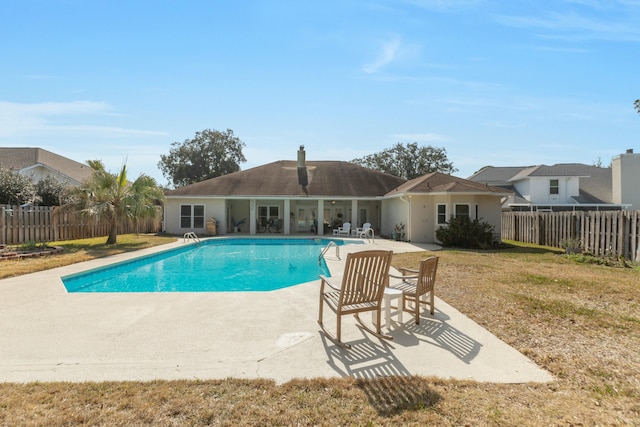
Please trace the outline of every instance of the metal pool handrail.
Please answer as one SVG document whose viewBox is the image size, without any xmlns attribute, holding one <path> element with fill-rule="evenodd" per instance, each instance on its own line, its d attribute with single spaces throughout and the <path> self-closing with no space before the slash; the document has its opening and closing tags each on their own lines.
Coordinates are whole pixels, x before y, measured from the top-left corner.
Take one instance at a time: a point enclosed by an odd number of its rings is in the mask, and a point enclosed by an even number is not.
<svg viewBox="0 0 640 427">
<path fill-rule="evenodd" d="M 318 262 L 320 265 L 322 259 L 326 253 L 332 246 L 335 247 L 336 251 L 336 256 L 339 260 L 340 259 L 339 252 L 339 246 L 334 242 L 336 241 L 330 241 L 323 249 L 321 253 L 318 258 Z"/>
</svg>

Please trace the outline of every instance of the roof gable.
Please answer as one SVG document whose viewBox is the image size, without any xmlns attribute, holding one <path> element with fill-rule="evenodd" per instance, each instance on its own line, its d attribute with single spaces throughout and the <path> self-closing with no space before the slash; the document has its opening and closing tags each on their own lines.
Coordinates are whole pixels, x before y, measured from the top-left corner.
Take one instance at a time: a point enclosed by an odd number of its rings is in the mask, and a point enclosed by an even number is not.
<svg viewBox="0 0 640 427">
<path fill-rule="evenodd" d="M 435 193 L 459 193 L 490 194 L 501 195 L 510 194 L 510 192 L 504 189 L 473 181 L 438 172 L 433 172 L 411 180 L 398 187 L 387 194 L 389 196 L 402 193 L 424 194 Z"/>
<path fill-rule="evenodd" d="M 511 178 L 518 174 L 525 169 L 532 167 L 529 166 L 501 167 L 487 166 L 472 174 L 468 179 L 473 181 L 493 184 L 494 185 L 507 185 Z"/>
<path fill-rule="evenodd" d="M 557 164 L 549 166 L 545 165 L 542 165 L 526 168 L 516 175 L 511 178 L 510 181 L 514 181 L 531 177 L 584 177 L 588 176 L 588 165 L 578 164 Z"/>
<path fill-rule="evenodd" d="M 524 167 L 495 167 L 489 166 L 475 173 L 469 179 L 478 182 L 504 186 L 512 186 L 514 182 L 534 177 L 579 177 L 579 195 L 572 198 L 578 203 L 612 203 L 612 169 L 578 163 L 565 163 L 548 166 L 544 165 Z M 531 203 L 523 199 L 518 203 Z"/>
<path fill-rule="evenodd" d="M 533 177 L 586 177 L 591 175 L 593 168 L 604 169 L 577 163 L 568 163 L 564 164 L 555 164 L 550 166 L 544 165 L 507 167 L 499 167 L 487 166 L 472 175 L 468 179 L 474 181 L 488 183 L 495 185 L 508 185 L 508 183 Z"/>
<path fill-rule="evenodd" d="M 66 176 L 79 183 L 91 176 L 92 170 L 89 166 L 56 154 L 40 148 L 8 148 L 0 147 L 0 166 L 18 171 L 23 171 L 26 173 L 35 166 L 41 165 L 50 170 Z"/>
</svg>

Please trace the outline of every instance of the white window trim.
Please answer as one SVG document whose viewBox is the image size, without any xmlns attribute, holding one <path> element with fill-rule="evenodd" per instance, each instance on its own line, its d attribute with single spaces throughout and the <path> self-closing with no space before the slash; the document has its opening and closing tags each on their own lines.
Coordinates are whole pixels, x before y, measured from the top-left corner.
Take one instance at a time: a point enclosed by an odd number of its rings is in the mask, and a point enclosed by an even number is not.
<svg viewBox="0 0 640 427">
<path fill-rule="evenodd" d="M 457 217 L 457 207 L 460 206 L 466 206 L 468 210 L 468 213 L 467 218 L 468 216 L 471 220 L 471 205 L 468 203 L 458 203 L 454 204 L 454 216 Z"/>
<path fill-rule="evenodd" d="M 442 226 L 447 225 L 448 217 L 448 205 L 444 203 L 442 203 L 436 205 L 436 219 L 437 225 Z M 444 222 L 440 222 L 439 219 L 439 208 L 440 206 L 444 206 Z"/>
<path fill-rule="evenodd" d="M 203 204 L 182 204 L 179 206 L 179 210 L 178 225 L 179 229 L 185 230 L 192 229 L 201 229 L 205 227 L 204 217 L 206 219 L 206 206 Z M 195 217 L 195 207 L 201 206 L 203 210 L 203 216 L 202 214 L 203 223 L 202 227 L 194 227 Z M 183 227 L 182 224 L 183 215 L 182 214 L 182 210 L 183 206 L 190 206 L 190 227 Z"/>
<path fill-rule="evenodd" d="M 265 219 L 269 220 L 273 219 L 271 215 L 271 208 L 276 208 L 278 212 L 277 217 L 276 219 L 280 219 L 281 214 L 281 210 L 280 205 L 266 205 L 262 204 L 257 206 L 257 213 L 258 211 L 257 219 L 259 220 L 264 217 L 260 217 L 260 209 L 262 208 L 266 208 L 267 217 Z"/>
</svg>

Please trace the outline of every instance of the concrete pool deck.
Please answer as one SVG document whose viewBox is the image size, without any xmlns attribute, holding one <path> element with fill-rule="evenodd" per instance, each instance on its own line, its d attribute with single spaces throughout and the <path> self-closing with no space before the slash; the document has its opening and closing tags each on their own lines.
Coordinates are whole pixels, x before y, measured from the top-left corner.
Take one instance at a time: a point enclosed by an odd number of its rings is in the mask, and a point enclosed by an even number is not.
<svg viewBox="0 0 640 427">
<path fill-rule="evenodd" d="M 7 279 L 0 280 L 0 382 L 103 381 L 246 378 L 266 378 L 281 383 L 297 378 L 350 376 L 360 378 L 394 375 L 416 375 L 504 383 L 547 382 L 554 378 L 517 351 L 443 301 L 436 299 L 436 312 L 433 317 L 424 311 L 420 325 L 415 325 L 411 315 L 404 313 L 403 324 L 391 329 L 392 341 L 381 340 L 363 331 L 351 316 L 343 317 L 343 340 L 353 345 L 350 351 L 341 349 L 318 331 L 319 280 L 271 292 L 177 293 L 67 293 L 59 277 L 184 244 L 181 238 L 177 243 Z M 340 260 L 332 248 L 325 257 L 332 274 L 341 274 L 347 252 L 379 248 L 401 252 L 438 249 L 433 246 L 376 239 L 373 243 L 340 246 Z M 334 331 L 335 315 L 329 310 L 325 315 L 325 323 Z M 371 317 L 364 313 L 363 321 Z"/>
</svg>

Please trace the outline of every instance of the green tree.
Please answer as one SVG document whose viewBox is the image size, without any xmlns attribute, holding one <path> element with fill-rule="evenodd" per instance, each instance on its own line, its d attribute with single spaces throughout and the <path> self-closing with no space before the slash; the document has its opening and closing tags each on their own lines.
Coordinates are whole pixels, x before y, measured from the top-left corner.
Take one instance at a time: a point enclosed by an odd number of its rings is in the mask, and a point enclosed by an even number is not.
<svg viewBox="0 0 640 427">
<path fill-rule="evenodd" d="M 69 186 L 49 176 L 42 179 L 36 183 L 35 187 L 39 202 L 38 204 L 45 206 L 59 206 L 69 202 Z"/>
<path fill-rule="evenodd" d="M 246 146 L 239 138 L 235 137 L 232 130 L 228 129 L 224 132 L 207 129 L 201 132 L 197 132 L 193 139 L 188 139 L 181 143 L 177 142 L 172 143 L 169 155 L 161 155 L 161 161 L 157 164 L 164 176 L 172 182 L 174 186 L 179 187 L 241 170 L 239 164 L 246 161 L 241 149 Z"/>
<path fill-rule="evenodd" d="M 74 191 L 75 198 L 70 207 L 88 214 L 106 218 L 109 222 L 109 233 L 106 244 L 117 244 L 118 224 L 119 219 L 126 218 L 136 221 L 141 218 L 154 217 L 157 213 L 157 203 L 164 200 L 163 192 L 154 179 L 142 173 L 132 184 L 127 181 L 127 169 L 125 163 L 118 174 L 108 172 L 101 161 L 97 160 L 87 161 L 93 171 L 92 175 L 88 181 Z"/>
<path fill-rule="evenodd" d="M 634 102 L 634 107 L 640 115 L 640 99 L 636 99 Z"/>
<path fill-rule="evenodd" d="M 27 203 L 34 203 L 36 200 L 36 189 L 30 177 L 17 173 L 10 169 L 0 167 L 0 204 L 17 205 L 21 205 Z"/>
<path fill-rule="evenodd" d="M 452 162 L 449 162 L 444 148 L 438 148 L 430 146 L 418 146 L 416 142 L 404 144 L 398 143 L 391 147 L 380 152 L 352 160 L 353 163 L 369 168 L 410 180 L 428 173 L 435 172 L 450 174 L 457 171 Z"/>
</svg>

